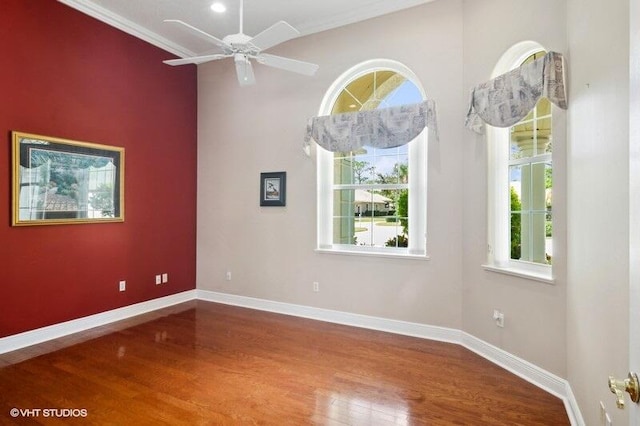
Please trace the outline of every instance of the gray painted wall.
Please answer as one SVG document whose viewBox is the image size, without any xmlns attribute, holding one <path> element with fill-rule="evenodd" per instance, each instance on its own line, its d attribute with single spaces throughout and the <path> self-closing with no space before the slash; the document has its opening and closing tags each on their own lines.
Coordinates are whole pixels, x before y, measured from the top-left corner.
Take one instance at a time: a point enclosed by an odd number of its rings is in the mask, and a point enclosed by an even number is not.
<svg viewBox="0 0 640 426">
<path fill-rule="evenodd" d="M 311 306 L 460 329 L 462 325 L 461 304 L 462 276 L 462 169 L 461 156 L 463 128 L 459 125 L 463 117 L 465 95 L 462 89 L 462 10 L 460 1 L 441 1 L 357 24 L 305 37 L 280 46 L 272 52 L 320 64 L 320 71 L 313 79 L 259 66 L 254 67 L 258 83 L 255 87 L 238 88 L 231 61 L 199 66 L 199 89 L 198 288 Z M 307 119 L 317 113 L 325 92 L 338 76 L 354 65 L 371 58 L 389 58 L 403 63 L 418 75 L 429 97 L 437 100 L 442 140 L 429 146 L 428 241 L 429 261 L 321 254 L 314 252 L 316 233 L 316 185 L 315 154 L 310 158 L 303 155 L 302 144 Z M 259 208 L 259 172 L 287 171 L 287 206 L 283 208 Z M 320 293 L 312 292 L 313 281 L 320 282 Z M 232 271 L 232 281 L 224 281 L 227 268 Z"/>
<path fill-rule="evenodd" d="M 553 152 L 554 170 L 554 239 L 553 274 L 555 281 L 553 285 L 487 271 L 480 267 L 487 259 L 487 144 L 485 138 L 468 131 L 463 132 L 464 193 L 463 214 L 463 322 L 465 331 L 565 378 L 566 372 L 565 339 L 566 269 L 566 140 L 555 136 L 562 133 L 558 128 L 564 128 L 567 112 L 554 108 L 553 124 L 554 128 Z M 520 1 L 504 0 L 469 0 L 464 3 L 464 87 L 466 91 L 476 84 L 490 79 L 494 68 L 503 54 L 514 45 L 523 41 L 536 41 L 550 51 L 566 53 L 566 4 L 556 0 Z M 499 309 L 505 314 L 505 328 L 497 328 L 492 318 L 493 309 Z"/>
<path fill-rule="evenodd" d="M 615 424 L 627 424 L 627 413 L 616 409 L 613 397 L 605 385 L 609 373 L 624 379 L 628 371 L 629 331 L 628 305 L 629 285 L 629 27 L 629 1 L 602 2 L 597 0 L 568 0 L 570 108 L 568 180 L 569 233 L 567 327 L 568 377 L 587 424 L 599 424 L 599 401 L 603 401 Z"/>
<path fill-rule="evenodd" d="M 626 311 L 628 290 L 628 126 L 628 2 L 588 0 L 440 0 L 405 11 L 291 41 L 272 50 L 276 53 L 319 63 L 320 71 L 313 79 L 255 65 L 257 86 L 239 89 L 231 60 L 199 66 L 198 239 L 197 288 L 220 292 L 460 329 L 569 380 L 587 424 L 598 424 L 598 401 L 604 400 L 617 425 L 626 423 L 625 413 L 616 411 L 605 381 L 609 372 L 625 375 L 628 361 L 628 316 Z M 439 143 L 430 142 L 428 181 L 428 261 L 319 254 L 314 252 L 316 232 L 315 157 L 306 158 L 301 147 L 307 117 L 315 115 L 326 90 L 339 75 L 359 62 L 374 58 L 390 58 L 404 63 L 418 75 L 429 96 L 437 101 L 441 136 Z M 500 56 L 513 44 L 530 39 L 567 56 L 570 111 L 556 113 L 553 124 L 567 130 L 567 140 L 554 140 L 554 268 L 555 284 L 550 285 L 482 270 L 486 257 L 486 186 L 487 166 L 485 141 L 463 129 L 469 89 L 489 77 Z M 282 171 L 289 173 L 286 208 L 259 208 L 259 172 Z M 505 329 L 498 329 L 491 318 L 494 307 L 505 312 Z M 320 282 L 320 293 L 312 292 L 312 281 Z M 617 347 L 613 356 L 603 342 Z M 232 281 L 225 281 L 226 270 L 232 271 Z M 603 166 L 607 173 L 593 173 Z"/>
</svg>

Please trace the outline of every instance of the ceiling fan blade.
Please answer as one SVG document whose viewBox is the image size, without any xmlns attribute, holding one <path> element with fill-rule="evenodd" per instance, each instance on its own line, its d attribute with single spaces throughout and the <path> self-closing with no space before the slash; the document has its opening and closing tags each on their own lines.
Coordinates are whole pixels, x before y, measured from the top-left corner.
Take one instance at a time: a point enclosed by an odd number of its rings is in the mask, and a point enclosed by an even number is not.
<svg viewBox="0 0 640 426">
<path fill-rule="evenodd" d="M 256 60 L 260 63 L 269 66 L 305 75 L 313 76 L 320 67 L 316 64 L 297 60 L 274 55 L 268 54 L 261 54 L 256 57 Z"/>
<path fill-rule="evenodd" d="M 180 20 L 168 19 L 163 21 L 166 23 L 178 24 L 181 28 L 185 29 L 190 33 L 204 40 L 212 43 L 217 46 L 225 52 L 231 49 L 229 45 L 223 41 L 203 31 L 184 22 Z"/>
<path fill-rule="evenodd" d="M 235 54 L 234 58 L 238 80 L 240 85 L 243 86 L 252 85 L 256 83 L 255 78 L 251 63 L 245 55 L 241 54 Z"/>
<path fill-rule="evenodd" d="M 207 55 L 192 57 L 181 59 L 175 59 L 162 61 L 168 65 L 175 66 L 189 64 L 199 64 L 215 60 L 226 58 L 230 56 L 225 54 L 215 54 L 211 55 Z"/>
<path fill-rule="evenodd" d="M 300 35 L 299 31 L 286 22 L 284 21 L 280 21 L 261 32 L 250 40 L 251 44 L 261 50 L 265 50 L 271 47 L 296 37 Z"/>
</svg>

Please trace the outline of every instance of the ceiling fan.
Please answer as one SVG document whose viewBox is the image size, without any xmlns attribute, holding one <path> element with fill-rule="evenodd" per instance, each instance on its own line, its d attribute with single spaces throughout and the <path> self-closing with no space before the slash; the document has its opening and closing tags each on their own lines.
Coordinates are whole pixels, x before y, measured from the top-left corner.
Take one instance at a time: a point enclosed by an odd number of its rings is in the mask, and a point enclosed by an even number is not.
<svg viewBox="0 0 640 426">
<path fill-rule="evenodd" d="M 315 74 L 319 67 L 315 64 L 284 57 L 263 53 L 263 51 L 300 35 L 299 31 L 284 21 L 280 21 L 253 37 L 243 34 L 243 0 L 240 0 L 240 26 L 239 33 L 228 35 L 221 40 L 180 20 L 168 19 L 163 22 L 179 25 L 183 29 L 196 36 L 215 45 L 221 53 L 208 54 L 181 59 L 164 60 L 163 63 L 174 66 L 188 64 L 198 64 L 230 57 L 234 59 L 239 84 L 243 86 L 255 84 L 255 78 L 250 58 L 261 64 L 301 74 L 311 76 Z"/>
</svg>

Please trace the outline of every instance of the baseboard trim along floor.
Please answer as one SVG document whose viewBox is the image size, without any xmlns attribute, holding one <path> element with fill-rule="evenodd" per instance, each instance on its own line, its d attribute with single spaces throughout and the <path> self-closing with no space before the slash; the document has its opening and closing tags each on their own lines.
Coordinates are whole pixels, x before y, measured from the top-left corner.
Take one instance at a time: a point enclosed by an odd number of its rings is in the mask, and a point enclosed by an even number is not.
<svg viewBox="0 0 640 426">
<path fill-rule="evenodd" d="M 196 289 L 135 304 L 100 313 L 53 325 L 44 327 L 10 336 L 0 338 L 0 354 L 24 348 L 33 345 L 77 333 L 125 319 L 192 300 L 196 298 Z"/>
<path fill-rule="evenodd" d="M 585 424 L 570 386 L 567 381 L 531 363 L 460 330 L 383 318 L 273 301 L 268 300 L 202 290 L 197 290 L 197 299 L 259 310 L 311 319 L 421 338 L 457 344 L 462 346 L 559 398 L 563 401 L 571 424 L 581 426 Z"/>
<path fill-rule="evenodd" d="M 196 299 L 328 322 L 461 345 L 486 359 L 563 400 L 571 424 L 580 426 L 585 424 L 569 383 L 565 380 L 527 361 L 460 330 L 384 318 L 363 315 L 255 298 L 202 290 L 192 290 L 176 294 L 57 324 L 6 337 L 0 339 L 0 354 L 5 353 L 94 328 L 170 306 Z"/>
</svg>

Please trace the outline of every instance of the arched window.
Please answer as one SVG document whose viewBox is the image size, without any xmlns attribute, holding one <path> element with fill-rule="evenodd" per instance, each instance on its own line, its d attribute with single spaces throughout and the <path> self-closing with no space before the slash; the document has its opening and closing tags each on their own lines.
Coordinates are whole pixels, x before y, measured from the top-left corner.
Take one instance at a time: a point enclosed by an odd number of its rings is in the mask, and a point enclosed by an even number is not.
<svg viewBox="0 0 640 426">
<path fill-rule="evenodd" d="M 342 152 L 329 152 L 318 146 L 317 154 L 318 172 L 318 251 L 379 254 L 426 257 L 426 130 L 408 144 L 393 148 L 377 148 L 365 146 L 356 151 Z M 326 94 L 319 112 L 320 116 L 356 111 L 372 110 L 422 102 L 426 97 L 416 77 L 410 70 L 398 62 L 387 60 L 372 60 L 355 66 L 339 77 Z"/>
<path fill-rule="evenodd" d="M 489 263 L 487 268 L 525 276 L 545 281 L 552 281 L 553 239 L 552 211 L 553 203 L 553 162 L 552 158 L 553 144 L 552 111 L 551 101 L 542 97 L 531 112 L 522 120 L 509 128 L 486 127 L 489 146 L 489 177 L 488 181 L 489 229 Z M 533 42 L 525 42 L 512 47 L 501 59 L 494 70 L 494 77 L 544 56 L 546 52 L 542 46 Z"/>
</svg>

